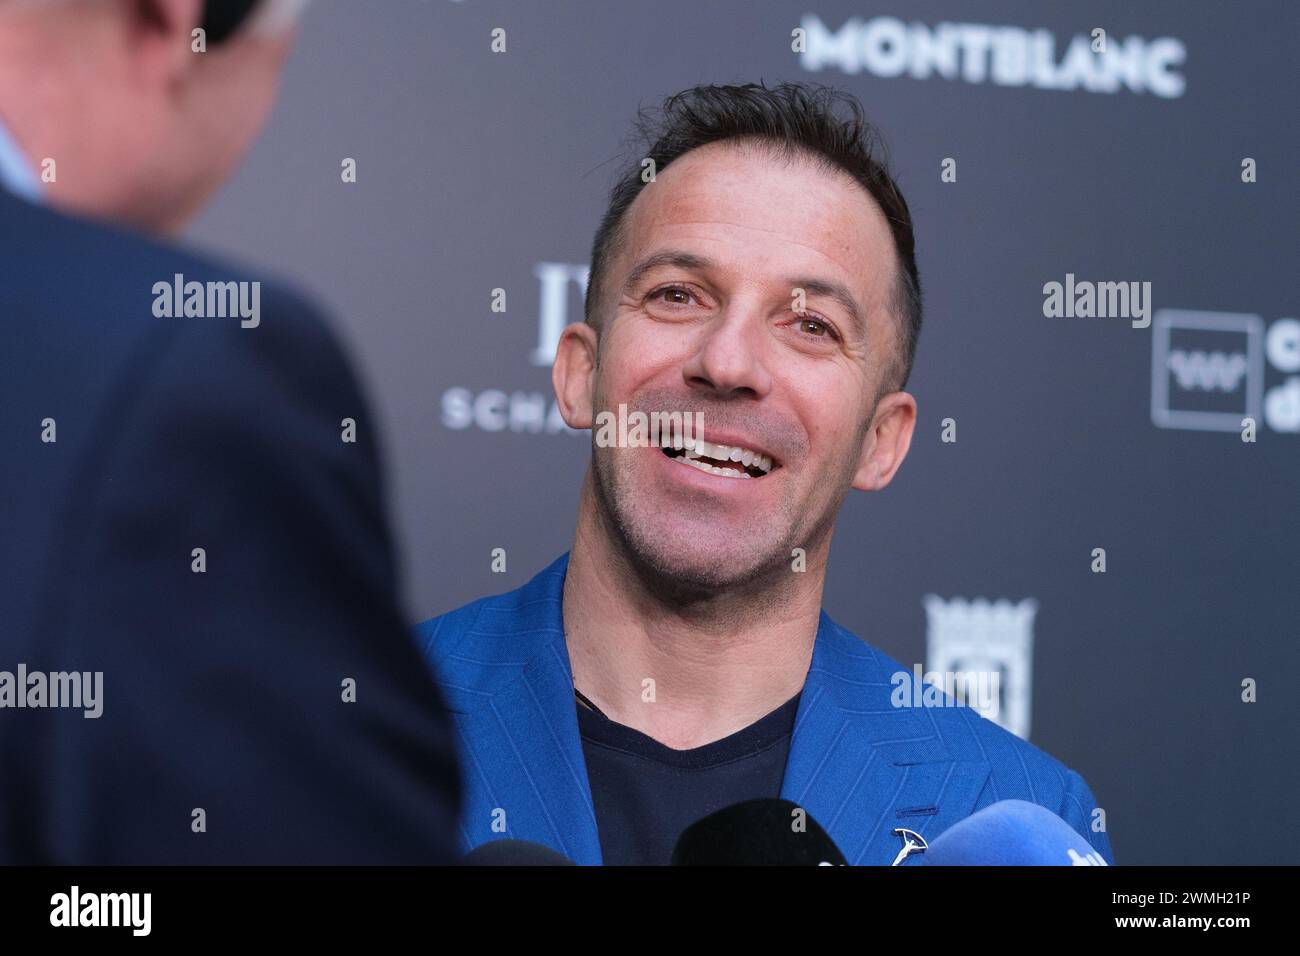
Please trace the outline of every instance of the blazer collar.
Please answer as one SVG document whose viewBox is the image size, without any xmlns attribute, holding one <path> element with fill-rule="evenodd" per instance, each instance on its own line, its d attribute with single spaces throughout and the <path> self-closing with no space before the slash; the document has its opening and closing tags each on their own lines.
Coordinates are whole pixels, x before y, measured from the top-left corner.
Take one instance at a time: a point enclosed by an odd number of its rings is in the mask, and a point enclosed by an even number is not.
<svg viewBox="0 0 1300 956">
<path fill-rule="evenodd" d="M 780 796 L 804 808 L 825 828 L 851 864 L 891 864 L 903 842 L 892 830 L 901 826 L 932 837 L 972 812 L 990 771 L 987 761 L 957 760 L 946 745 L 933 708 L 892 707 L 890 678 L 900 666 L 834 622 L 823 610 L 799 706 Z M 514 675 L 489 687 L 461 688 L 453 699 L 479 787 L 470 788 L 494 807 L 468 806 L 465 811 L 479 816 L 505 807 L 508 825 L 505 836 L 545 843 L 582 865 L 600 865 L 601 854 L 586 765 L 577 724 L 571 666 L 563 629 L 562 596 L 568 557 L 567 552 L 513 594 L 509 607 L 478 621 L 473 632 L 494 648 L 510 647 Z M 467 845 L 485 842 L 466 831 Z"/>
<path fill-rule="evenodd" d="M 904 828 L 932 837 L 972 812 L 991 770 L 987 761 L 957 760 L 944 741 L 936 708 L 895 707 L 891 700 L 895 685 L 890 679 L 903 668 L 852 633 L 839 626 L 823 610 L 798 713 L 780 797 L 802 807 L 827 830 L 850 864 L 891 864 L 904 843 L 894 828 Z"/>
<path fill-rule="evenodd" d="M 2 120 L 0 120 L 0 189 L 10 190 L 14 195 L 32 202 L 39 202 L 42 190 L 41 182 L 32 165 L 22 151 Z"/>
</svg>

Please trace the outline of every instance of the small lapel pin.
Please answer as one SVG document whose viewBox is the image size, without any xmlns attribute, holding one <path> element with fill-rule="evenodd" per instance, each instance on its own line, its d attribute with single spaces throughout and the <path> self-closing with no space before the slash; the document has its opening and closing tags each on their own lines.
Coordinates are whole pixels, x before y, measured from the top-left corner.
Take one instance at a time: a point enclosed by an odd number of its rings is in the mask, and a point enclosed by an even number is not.
<svg viewBox="0 0 1300 956">
<path fill-rule="evenodd" d="M 895 828 L 892 832 L 903 840 L 903 846 L 890 866 L 897 866 L 913 852 L 918 852 L 922 853 L 926 850 L 928 845 L 923 837 L 914 831 L 904 828 Z"/>
</svg>

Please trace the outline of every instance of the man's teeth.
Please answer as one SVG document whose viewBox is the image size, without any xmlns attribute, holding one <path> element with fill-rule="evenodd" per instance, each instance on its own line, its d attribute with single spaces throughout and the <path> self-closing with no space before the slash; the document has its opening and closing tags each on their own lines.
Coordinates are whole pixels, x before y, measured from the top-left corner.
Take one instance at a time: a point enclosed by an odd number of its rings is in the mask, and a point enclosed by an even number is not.
<svg viewBox="0 0 1300 956">
<path fill-rule="evenodd" d="M 688 457 L 684 457 L 678 460 L 687 465 L 707 472 L 714 475 L 730 478 L 750 479 L 752 477 L 748 473 L 727 468 L 716 467 L 699 460 Z"/>
<path fill-rule="evenodd" d="M 728 446 L 697 439 L 685 440 L 684 459 L 695 465 L 717 473 L 733 476 L 737 474 L 734 470 L 714 468 L 702 462 L 696 462 L 692 460 L 705 457 L 720 461 L 734 461 L 746 468 L 753 466 L 766 474 L 772 470 L 773 462 L 769 457 L 740 446 Z"/>
</svg>

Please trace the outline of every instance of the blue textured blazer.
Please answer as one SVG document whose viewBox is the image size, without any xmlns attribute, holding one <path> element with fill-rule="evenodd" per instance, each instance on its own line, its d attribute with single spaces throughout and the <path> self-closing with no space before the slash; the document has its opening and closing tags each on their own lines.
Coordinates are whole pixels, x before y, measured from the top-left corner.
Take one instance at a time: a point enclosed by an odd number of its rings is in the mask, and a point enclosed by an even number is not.
<svg viewBox="0 0 1300 956">
<path fill-rule="evenodd" d="M 825 828 L 852 865 L 890 865 L 903 845 L 892 829 L 905 826 L 929 840 L 968 815 L 996 801 L 1013 798 L 1038 803 L 1064 819 L 1110 863 L 1114 862 L 1106 832 L 1091 832 L 1094 797 L 1081 775 L 967 707 L 892 707 L 890 675 L 906 669 L 838 625 L 823 610 L 798 711 L 780 796 L 802 807 Z M 565 553 L 520 589 L 474 602 L 418 625 L 417 636 L 445 691 L 455 722 L 466 793 L 459 825 L 460 846 L 466 851 L 494 839 L 510 838 L 541 842 L 584 866 L 603 863 L 577 719 L 571 671 L 562 622 L 562 590 L 569 555 Z"/>
</svg>

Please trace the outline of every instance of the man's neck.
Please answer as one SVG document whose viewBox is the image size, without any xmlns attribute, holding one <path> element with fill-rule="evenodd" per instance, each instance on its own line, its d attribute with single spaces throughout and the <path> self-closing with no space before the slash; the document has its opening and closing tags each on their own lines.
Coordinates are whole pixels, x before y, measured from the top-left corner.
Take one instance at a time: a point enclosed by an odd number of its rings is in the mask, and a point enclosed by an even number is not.
<svg viewBox="0 0 1300 956">
<path fill-rule="evenodd" d="M 807 675 L 817 631 L 828 541 L 814 556 L 810 548 L 807 571 L 785 575 L 758 593 L 722 594 L 686 608 L 664 603 L 621 553 L 600 521 L 589 479 L 583 488 L 577 531 L 569 559 L 563 593 L 563 620 L 575 686 L 611 719 L 638 730 L 674 749 L 690 749 L 724 738 L 772 712 L 800 691 Z"/>
</svg>

